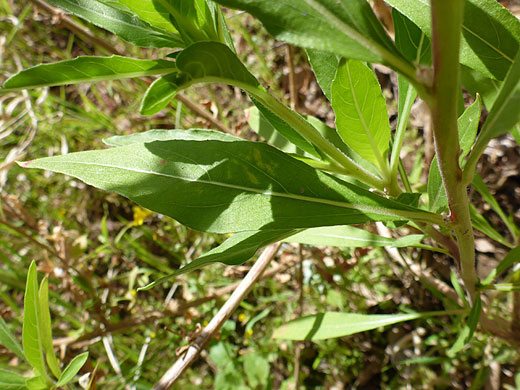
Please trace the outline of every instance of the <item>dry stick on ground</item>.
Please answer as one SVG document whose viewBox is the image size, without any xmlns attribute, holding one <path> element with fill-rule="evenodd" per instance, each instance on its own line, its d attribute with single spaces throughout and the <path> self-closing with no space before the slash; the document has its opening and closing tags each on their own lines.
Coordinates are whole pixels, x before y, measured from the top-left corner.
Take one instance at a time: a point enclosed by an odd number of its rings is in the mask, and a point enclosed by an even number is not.
<svg viewBox="0 0 520 390">
<path fill-rule="evenodd" d="M 188 309 L 199 306 L 205 303 L 219 298 L 231 292 L 237 288 L 240 282 L 237 282 L 221 288 L 206 296 L 192 301 L 181 304 L 170 304 L 168 309 L 163 312 L 159 311 L 148 313 L 143 317 L 139 318 L 133 318 L 119 322 L 106 324 L 104 328 L 99 328 L 95 330 L 77 337 L 67 337 L 54 340 L 54 345 L 61 346 L 71 346 L 80 347 L 86 344 L 92 344 L 91 340 L 95 339 L 106 334 L 125 331 L 141 325 L 147 325 L 154 322 L 155 320 L 184 313 Z M 266 279 L 283 272 L 297 263 L 297 259 L 290 258 L 287 260 L 283 259 L 282 263 L 266 271 L 261 277 L 261 279 Z"/>
<path fill-rule="evenodd" d="M 38 6 L 40 10 L 59 20 L 62 26 L 79 35 L 92 44 L 100 47 L 109 53 L 119 55 L 121 54 L 118 49 L 105 40 L 93 34 L 91 31 L 75 22 L 73 19 L 65 15 L 64 11 L 54 7 L 42 0 L 29 0 L 34 4 Z M 175 98 L 180 101 L 191 111 L 204 119 L 221 131 L 230 134 L 234 134 L 231 130 L 221 122 L 215 118 L 209 113 L 182 93 L 178 93 Z"/>
<path fill-rule="evenodd" d="M 410 269 L 410 271 L 427 284 L 432 286 L 442 293 L 462 306 L 462 303 L 455 290 L 431 274 L 430 270 L 424 268 L 416 263 L 407 264 L 402 258 L 397 248 L 389 247 L 384 247 L 385 250 L 394 262 L 395 262 L 405 269 Z M 376 223 L 378 234 L 385 237 L 391 237 L 391 231 L 381 223 Z"/>
<path fill-rule="evenodd" d="M 7 221 L 0 219 L 0 225 L 4 225 L 11 229 L 15 231 L 32 242 L 46 250 L 59 259 L 64 262 L 65 260 L 57 251 L 48 245 L 39 241 L 23 230 L 23 229 L 12 224 Z"/>
<path fill-rule="evenodd" d="M 267 247 L 263 252 L 245 277 L 231 296 L 222 307 L 217 314 L 203 330 L 186 352 L 177 360 L 163 376 L 155 386 L 153 390 L 168 390 L 190 365 L 195 361 L 202 350 L 224 323 L 236 309 L 244 298 L 249 292 L 260 277 L 270 262 L 276 254 L 281 244 L 275 243 Z"/>
<path fill-rule="evenodd" d="M 30 0 L 33 4 L 37 5 L 40 10 L 49 15 L 59 23 L 56 23 L 83 37 L 87 41 L 95 45 L 100 47 L 105 51 L 111 54 L 122 55 L 119 51 L 107 41 L 95 35 L 87 28 L 80 25 L 71 18 L 62 10 L 54 7 L 42 0 Z"/>
<path fill-rule="evenodd" d="M 286 45 L 287 59 L 287 63 L 289 71 L 289 76 L 288 78 L 289 82 L 290 104 L 291 109 L 297 111 L 298 105 L 298 92 L 296 88 L 295 76 L 294 57 L 294 47 L 289 44 Z"/>
</svg>

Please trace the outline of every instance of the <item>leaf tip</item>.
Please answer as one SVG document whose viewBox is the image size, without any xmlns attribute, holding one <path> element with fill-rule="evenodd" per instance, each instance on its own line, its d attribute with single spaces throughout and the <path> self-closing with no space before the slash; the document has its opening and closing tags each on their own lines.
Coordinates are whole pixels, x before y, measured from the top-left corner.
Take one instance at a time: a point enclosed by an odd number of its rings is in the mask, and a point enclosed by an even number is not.
<svg viewBox="0 0 520 390">
<path fill-rule="evenodd" d="M 17 164 L 23 168 L 25 168 L 29 167 L 29 165 L 35 160 L 31 160 L 27 161 L 16 161 Z"/>
</svg>

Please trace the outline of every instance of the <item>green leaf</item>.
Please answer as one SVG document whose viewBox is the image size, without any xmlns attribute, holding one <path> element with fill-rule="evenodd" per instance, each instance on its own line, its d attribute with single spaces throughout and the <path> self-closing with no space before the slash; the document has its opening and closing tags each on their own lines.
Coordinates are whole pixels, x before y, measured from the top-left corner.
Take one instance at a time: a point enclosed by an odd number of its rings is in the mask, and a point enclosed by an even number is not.
<svg viewBox="0 0 520 390">
<path fill-rule="evenodd" d="M 168 75 L 157 78 L 149 87 L 144 94 L 139 111 L 141 115 L 153 115 L 159 112 L 166 107 L 179 91 L 175 84 L 176 77 L 172 75 Z"/>
<path fill-rule="evenodd" d="M 252 129 L 270 144 L 287 153 L 298 156 L 298 158 L 312 166 L 315 161 L 310 161 L 300 157 L 306 157 L 312 158 L 321 157 L 311 145 L 297 133 L 289 127 L 289 125 L 274 115 L 263 115 L 264 111 L 260 112 L 258 103 L 256 107 L 251 107 L 248 111 L 248 122 Z M 334 128 L 327 126 L 324 122 L 313 116 L 308 115 L 302 118 L 311 125 L 327 140 L 338 149 L 369 172 L 376 173 L 375 167 L 355 153 L 344 143 Z M 293 133 L 292 143 L 289 139 L 289 131 Z M 300 149 L 297 145 L 305 147 L 305 150 Z M 308 149 L 311 153 L 304 152 Z M 277 126 L 276 130 L 274 126 Z"/>
<path fill-rule="evenodd" d="M 435 155 L 431 162 L 428 178 L 428 182 L 427 186 L 428 192 L 428 206 L 429 210 L 435 213 L 439 213 L 448 210 L 448 202 L 446 193 L 438 165 L 437 157 Z"/>
<path fill-rule="evenodd" d="M 339 60 L 337 55 L 321 50 L 307 49 L 307 54 L 318 83 L 328 100 L 332 102 L 332 86 L 339 64 Z"/>
<path fill-rule="evenodd" d="M 31 88 L 54 86 L 87 82 L 95 82 L 109 80 L 140 77 L 175 72 L 176 68 L 173 62 L 161 60 L 142 60 L 118 56 L 104 57 L 95 57 L 85 56 L 68 60 L 47 64 L 42 64 L 23 70 L 9 78 L 4 84 L 0 92 L 8 90 L 10 91 Z"/>
<path fill-rule="evenodd" d="M 391 246 L 395 248 L 410 247 L 421 247 L 425 248 L 428 247 L 420 243 L 425 237 L 424 235 L 420 234 L 409 234 L 411 235 L 404 236 L 394 240 L 394 241 Z"/>
<path fill-rule="evenodd" d="M 481 112 L 481 104 L 480 97 L 477 95 L 475 102 L 467 108 L 458 120 L 459 138 L 461 153 L 459 157 L 459 163 L 462 163 L 463 159 L 470 151 L 476 136 Z M 448 203 L 437 160 L 436 155 L 431 162 L 428 180 L 428 185 L 429 207 L 430 211 L 437 213 L 448 210 Z"/>
<path fill-rule="evenodd" d="M 349 226 L 326 226 L 315 228 L 307 229 L 283 240 L 284 242 L 297 243 L 319 246 L 348 247 L 366 247 L 370 246 L 374 247 L 391 246 L 395 241 L 394 239 L 383 237 L 369 232 L 365 230 Z"/>
<path fill-rule="evenodd" d="M 506 9 L 495 0 L 469 0 L 465 2 L 460 59 L 461 63 L 490 77 L 503 80 L 518 50 L 520 39 L 520 22 Z M 385 0 L 391 5 L 409 18 L 425 32 L 427 36 L 431 38 L 430 4 L 428 0 Z"/>
<path fill-rule="evenodd" d="M 75 153 L 27 162 L 22 166 L 46 169 L 71 175 L 100 188 L 118 193 L 131 199 L 149 209 L 172 217 L 197 230 L 223 233 L 265 229 L 295 229 L 319 226 L 362 223 L 372 220 L 425 220 L 443 224 L 441 217 L 382 197 L 353 185 L 322 173 L 265 144 L 245 141 L 225 142 L 218 140 L 195 141 L 177 140 L 133 144 L 113 149 Z"/>
<path fill-rule="evenodd" d="M 113 136 L 103 140 L 103 142 L 109 146 L 116 147 L 129 145 L 137 143 L 144 143 L 156 141 L 181 140 L 196 140 L 200 141 L 209 140 L 218 140 L 226 142 L 240 141 L 241 139 L 228 134 L 205 129 L 191 129 L 186 131 L 180 130 L 167 130 L 155 129 L 144 132 L 120 136 Z"/>
<path fill-rule="evenodd" d="M 173 33 L 165 35 L 164 31 L 159 31 L 155 29 L 148 23 L 138 18 L 113 7 L 107 5 L 95 0 L 47 0 L 50 4 L 63 9 L 97 26 L 105 29 L 117 35 L 123 39 L 138 46 L 159 48 L 164 47 L 184 47 L 184 42 L 180 40 L 178 34 Z"/>
<path fill-rule="evenodd" d="M 419 27 L 395 8 L 392 11 L 392 17 L 394 24 L 396 46 L 399 50 L 409 61 L 413 61 L 425 65 L 431 65 L 432 61 L 431 52 L 431 41 L 419 28 Z"/>
<path fill-rule="evenodd" d="M 465 307 L 469 307 L 469 305 L 467 301 L 463 287 L 460 284 L 456 273 L 452 270 L 450 272 L 450 279 L 455 291 L 460 299 L 463 303 Z"/>
<path fill-rule="evenodd" d="M 33 260 L 28 270 L 24 302 L 24 315 L 22 335 L 24 351 L 28 361 L 31 365 L 37 375 L 46 376 L 46 372 L 43 353 L 41 334 L 40 312 L 38 294 L 38 286 L 36 265 Z"/>
<path fill-rule="evenodd" d="M 205 0 L 155 0 L 154 2 L 159 5 L 171 15 L 171 20 L 181 35 L 184 42 L 188 45 L 201 41 L 219 41 L 219 35 L 216 30 L 215 22 L 213 19 L 213 15 Z"/>
<path fill-rule="evenodd" d="M 485 146 L 492 139 L 511 130 L 520 120 L 520 110 L 517 108 L 520 107 L 520 49 L 509 72 L 491 109 L 480 133 L 474 149 L 482 153 Z"/>
<path fill-rule="evenodd" d="M 30 378 L 26 379 L 25 383 L 27 388 L 30 390 L 48 390 L 49 386 L 47 386 L 47 385 L 43 379 L 42 376 L 37 376 Z"/>
<path fill-rule="evenodd" d="M 252 97 L 252 100 L 262 115 L 272 127 L 277 132 L 281 134 L 294 145 L 315 158 L 321 158 L 320 154 L 311 143 L 307 141 L 304 137 L 291 127 L 291 125 L 276 115 L 268 109 L 256 99 Z M 301 120 L 306 120 L 298 114 Z"/>
<path fill-rule="evenodd" d="M 514 246 L 507 241 L 504 237 L 493 228 L 489 223 L 476 209 L 471 203 L 469 206 L 470 210 L 470 214 L 471 220 L 473 227 L 486 235 L 494 240 L 507 247 L 511 248 Z"/>
<path fill-rule="evenodd" d="M 155 98 L 155 94 L 149 93 L 143 103 L 147 113 L 155 112 L 168 103 L 167 96 L 174 96 L 177 91 L 197 83 L 208 82 L 215 82 L 224 83 L 236 86 L 244 90 L 251 96 L 253 101 L 271 124 L 278 131 L 297 146 L 312 155 L 319 157 L 323 154 L 327 154 L 358 175 L 365 174 L 367 182 L 379 184 L 378 179 L 363 170 L 340 152 L 300 115 L 291 110 L 267 93 L 252 74 L 245 67 L 231 50 L 226 45 L 215 42 L 198 42 L 183 50 L 177 57 L 176 64 L 180 72 L 176 75 L 167 75 L 164 79 L 170 83 L 171 90 L 163 89 L 162 83 L 159 98 Z M 153 111 L 147 109 L 153 106 Z M 150 102 L 146 101 L 149 96 Z M 313 145 L 317 145 L 316 150 Z"/>
<path fill-rule="evenodd" d="M 490 206 L 495 213 L 500 217 L 511 233 L 513 237 L 517 236 L 519 232 L 518 227 L 514 223 L 504 212 L 493 195 L 491 193 L 481 177 L 476 173 L 473 179 L 472 184 L 472 188 L 475 189 Z"/>
<path fill-rule="evenodd" d="M 413 78 L 413 66 L 405 60 L 397 50 L 379 22 L 375 16 L 369 4 L 364 0 L 353 0 L 338 2 L 331 0 L 216 0 L 221 4 L 229 7 L 243 9 L 260 19 L 265 27 L 276 39 L 297 45 L 309 49 L 323 50 L 347 58 L 352 58 L 372 62 L 380 62 L 401 70 Z"/>
<path fill-rule="evenodd" d="M 249 386 L 254 389 L 262 388 L 262 389 L 266 388 L 268 383 L 270 370 L 269 364 L 267 360 L 259 354 L 250 353 L 242 356 L 242 360 L 244 365 L 244 370 L 246 374 Z"/>
<path fill-rule="evenodd" d="M 254 106 L 248 109 L 248 123 L 252 130 L 264 139 L 268 143 L 287 153 L 291 154 L 304 156 L 308 154 L 291 142 L 279 132 L 274 127 L 259 110 L 258 108 Z"/>
<path fill-rule="evenodd" d="M 140 18 L 154 27 L 167 31 L 170 35 L 175 36 L 179 43 L 184 42 L 171 22 L 168 11 L 156 0 L 120 0 L 118 1 L 126 6 L 126 7 Z"/>
<path fill-rule="evenodd" d="M 476 137 L 481 114 L 481 100 L 478 94 L 473 104 L 468 107 L 458 119 L 459 143 L 460 143 L 461 153 L 459 157 L 459 163 L 462 163 L 463 159 L 470 151 Z"/>
<path fill-rule="evenodd" d="M 14 353 L 22 360 L 27 360 L 21 346 L 16 338 L 9 329 L 2 317 L 0 317 L 0 343 L 6 348 Z"/>
<path fill-rule="evenodd" d="M 27 390 L 26 382 L 26 378 L 22 376 L 11 371 L 0 369 L 0 388 L 7 390 Z"/>
<path fill-rule="evenodd" d="M 447 356 L 453 357 L 460 351 L 469 343 L 474 332 L 479 322 L 480 317 L 482 310 L 482 304 L 481 299 L 479 294 L 474 303 L 467 320 L 459 334 L 455 342 L 452 346 L 447 352 Z"/>
<path fill-rule="evenodd" d="M 495 269 L 490 272 L 490 273 L 482 283 L 482 285 L 486 286 L 491 284 L 496 277 L 512 266 L 520 261 L 520 246 L 517 246 L 508 253 Z"/>
<path fill-rule="evenodd" d="M 59 379 L 61 373 L 57 359 L 54 350 L 52 336 L 52 331 L 48 297 L 48 279 L 44 278 L 40 286 L 39 293 L 39 309 L 41 329 L 41 337 L 42 345 L 48 366 L 55 377 Z"/>
<path fill-rule="evenodd" d="M 276 330 L 273 336 L 274 338 L 290 340 L 310 340 L 314 341 L 341 337 L 358 333 L 406 321 L 438 315 L 444 314 L 446 312 L 411 313 L 413 314 L 374 315 L 364 314 L 333 312 L 320 313 L 320 314 L 303 317 L 289 322 Z"/>
<path fill-rule="evenodd" d="M 75 357 L 64 370 L 56 386 L 58 387 L 63 386 L 70 382 L 83 366 L 88 358 L 88 351 Z"/>
<path fill-rule="evenodd" d="M 180 90 L 197 83 L 212 82 L 226 83 L 237 86 L 250 92 L 255 89 L 262 88 L 257 80 L 245 67 L 234 53 L 225 45 L 214 42 L 200 42 L 190 46 L 178 54 L 176 64 L 180 74 L 173 74 L 161 77 L 152 84 L 146 93 L 141 106 L 141 114 L 146 115 L 152 115 L 162 110 Z"/>
<path fill-rule="evenodd" d="M 239 265 L 251 259 L 259 249 L 269 244 L 280 240 L 295 232 L 296 230 L 282 230 L 251 231 L 241 232 L 233 235 L 220 245 L 176 271 L 168 275 L 164 276 L 145 286 L 138 289 L 137 291 L 148 290 L 163 282 L 183 274 L 213 263 L 219 262 L 228 265 Z"/>
<path fill-rule="evenodd" d="M 470 94 L 476 98 L 477 93 L 481 96 L 482 101 L 484 105 L 489 111 L 493 105 L 498 95 L 502 82 L 485 76 L 477 71 L 462 65 L 460 68 L 461 74 L 461 82 L 464 87 Z"/>
<path fill-rule="evenodd" d="M 385 99 L 382 95 L 380 86 L 373 71 L 360 61 L 352 60 L 342 60 L 336 74 L 332 87 L 332 106 L 336 115 L 336 125 L 338 133 L 346 144 L 362 157 L 378 165 L 381 171 L 385 172 L 387 165 L 385 154 L 389 147 L 390 131 Z"/>
</svg>

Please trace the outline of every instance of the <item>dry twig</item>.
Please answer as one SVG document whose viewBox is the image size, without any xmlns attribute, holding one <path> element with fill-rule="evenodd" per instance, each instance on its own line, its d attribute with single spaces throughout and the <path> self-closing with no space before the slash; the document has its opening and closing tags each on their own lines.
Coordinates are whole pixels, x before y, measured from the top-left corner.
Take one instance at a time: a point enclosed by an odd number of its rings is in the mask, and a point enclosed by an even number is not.
<svg viewBox="0 0 520 390">
<path fill-rule="evenodd" d="M 203 330 L 193 343 L 187 350 L 170 368 L 163 376 L 155 386 L 153 390 L 164 390 L 169 389 L 190 365 L 195 361 L 202 350 L 224 323 L 228 319 L 261 276 L 264 271 L 272 259 L 276 254 L 281 244 L 275 243 L 267 247 L 263 252 L 245 277 L 240 283 L 231 296 L 222 307 L 217 314 Z"/>
</svg>

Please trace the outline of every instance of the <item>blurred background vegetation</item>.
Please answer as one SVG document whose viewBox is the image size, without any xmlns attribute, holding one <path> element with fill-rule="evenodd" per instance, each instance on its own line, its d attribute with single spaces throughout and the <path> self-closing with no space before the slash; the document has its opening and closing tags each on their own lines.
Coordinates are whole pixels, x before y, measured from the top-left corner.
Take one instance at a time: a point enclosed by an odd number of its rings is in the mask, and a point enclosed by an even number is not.
<svg viewBox="0 0 520 390">
<path fill-rule="evenodd" d="M 152 80 L 120 81 L 34 90 L 0 96 L 0 313 L 15 334 L 21 334 L 25 278 L 30 261 L 36 260 L 39 271 L 50 276 L 50 302 L 54 336 L 60 359 L 65 362 L 86 349 L 91 355 L 81 374 L 94 372 L 93 389 L 150 389 L 177 357 L 200 327 L 209 321 L 228 296 L 232 285 L 243 278 L 251 263 L 238 267 L 210 266 L 137 294 L 136 289 L 178 268 L 220 243 L 225 237 L 195 232 L 166 217 L 142 209 L 121 197 L 94 189 L 72 178 L 19 167 L 15 161 L 102 147 L 102 138 L 154 129 L 217 127 L 247 139 L 260 140 L 248 127 L 248 98 L 236 88 L 220 85 L 191 88 L 183 98 L 152 118 L 138 115 L 140 98 Z M 381 249 L 306 247 L 284 244 L 267 276 L 254 289 L 197 362 L 174 388 L 184 389 L 296 389 L 304 389 L 520 389 L 520 356 L 517 348 L 477 331 L 470 346 L 453 359 L 446 355 L 462 326 L 446 317 L 418 320 L 336 340 L 297 343 L 271 340 L 272 330 L 294 317 L 326 309 L 375 314 L 410 310 L 425 311 L 442 310 L 456 305 L 433 288 L 418 282 L 408 267 Z M 116 53 L 142 58 L 156 58 L 169 53 L 127 45 L 101 30 L 60 12 L 53 13 L 38 1 L 0 0 L 0 81 L 23 68 L 42 62 L 51 62 L 83 55 L 107 55 Z M 228 22 L 240 55 L 251 71 L 279 98 L 296 106 L 300 113 L 313 115 L 333 125 L 332 113 L 317 84 L 303 51 L 274 41 L 249 15 L 227 12 Z M 426 172 L 423 157 L 428 154 L 428 143 L 422 142 L 425 126 L 420 107 L 416 108 L 407 150 L 414 157 L 407 168 L 416 181 Z M 431 252 L 404 249 L 400 255 L 426 267 L 450 284 L 449 261 Z M 376 68 L 388 103 L 388 109 L 395 119 L 396 77 L 383 68 Z M 21 371 L 29 368 L 0 346 L 0 368 Z M 482 255 L 501 248 L 481 249 Z M 518 153 L 507 158 L 518 162 Z M 515 203 L 504 206 L 514 212 Z"/>
</svg>

